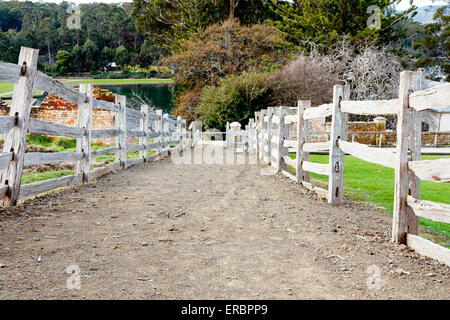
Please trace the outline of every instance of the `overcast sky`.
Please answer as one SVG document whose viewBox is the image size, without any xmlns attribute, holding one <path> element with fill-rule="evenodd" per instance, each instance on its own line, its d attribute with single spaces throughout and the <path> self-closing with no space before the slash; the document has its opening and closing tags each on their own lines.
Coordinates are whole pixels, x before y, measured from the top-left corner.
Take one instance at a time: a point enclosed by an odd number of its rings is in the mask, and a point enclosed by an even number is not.
<svg viewBox="0 0 450 320">
<path fill-rule="evenodd" d="M 124 0 L 126 1 L 120 0 L 73 0 L 67 2 L 80 3 L 87 3 L 98 2 L 113 3 L 128 2 L 132 2 L 132 0 Z M 420 7 L 429 5 L 433 3 L 431 0 L 414 0 L 414 4 Z M 409 5 L 410 0 L 402 0 L 401 4 L 398 6 L 398 10 L 404 10 L 408 8 L 409 8 L 410 4 Z M 42 0 L 45 2 L 54 2 L 59 3 L 63 1 L 61 0 Z M 443 4 L 446 2 L 442 0 L 437 0 L 439 1 L 434 1 L 434 5 L 435 4 Z M 33 0 L 36 1 L 41 1 L 39 0 Z"/>
</svg>

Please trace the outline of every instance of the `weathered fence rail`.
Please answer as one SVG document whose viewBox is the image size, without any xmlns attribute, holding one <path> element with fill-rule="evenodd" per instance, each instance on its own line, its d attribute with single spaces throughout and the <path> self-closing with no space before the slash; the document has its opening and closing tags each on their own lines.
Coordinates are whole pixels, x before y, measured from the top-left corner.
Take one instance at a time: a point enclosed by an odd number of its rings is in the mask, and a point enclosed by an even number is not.
<svg viewBox="0 0 450 320">
<path fill-rule="evenodd" d="M 37 71 L 37 62 L 38 50 L 21 47 L 18 65 L 0 62 L 0 81 L 14 82 L 14 91 L 9 116 L 0 117 L 0 133 L 5 133 L 4 151 L 0 155 L 1 180 L 0 185 L 0 198 L 2 206 L 14 206 L 18 200 L 28 198 L 57 188 L 71 186 L 81 183 L 89 183 L 92 178 L 97 178 L 109 172 L 152 160 L 161 155 L 167 155 L 172 149 L 184 147 L 187 134 L 186 121 L 180 118 L 173 120 L 160 110 L 152 111 L 144 104 L 139 111 L 126 107 L 126 96 L 116 96 L 115 103 L 94 99 L 93 86 L 88 84 L 80 85 L 79 91 L 65 85 L 61 82 Z M 78 104 L 78 127 L 71 127 L 30 117 L 32 93 L 35 87 Z M 27 133 L 77 138 L 76 152 L 67 152 L 45 153 L 37 152 L 25 153 Z M 21 179 L 24 166 L 47 164 L 55 164 L 62 162 L 75 162 L 75 173 L 69 176 L 22 185 Z M 92 129 L 92 109 L 108 110 L 115 113 L 115 128 L 96 130 Z M 113 138 L 117 141 L 115 146 L 99 150 L 91 150 L 91 139 Z M 93 169 L 91 159 L 99 156 L 115 154 L 115 161 L 102 167 Z M 139 119 L 139 127 L 129 130 L 126 125 L 128 117 Z M 139 158 L 129 159 L 126 152 L 139 151 Z M 169 121 L 176 129 L 169 131 Z M 130 143 L 130 139 L 134 142 L 137 137 L 138 143 Z M 155 154 L 149 154 L 153 150 Z"/>
<path fill-rule="evenodd" d="M 286 176 L 312 190 L 332 204 L 337 205 L 343 203 L 345 154 L 351 155 L 365 161 L 395 169 L 395 189 L 392 234 L 393 241 L 406 244 L 421 254 L 434 258 L 450 266 L 450 250 L 418 236 L 418 217 L 446 223 L 450 223 L 450 205 L 420 200 L 420 179 L 440 183 L 450 183 L 450 158 L 428 161 L 421 161 L 421 142 L 422 130 L 421 111 L 446 108 L 450 106 L 450 84 L 445 84 L 429 89 L 423 90 L 424 77 L 422 72 L 404 71 L 401 75 L 399 99 L 379 101 L 349 101 L 350 92 L 349 87 L 338 85 L 334 87 L 333 103 L 311 108 L 311 101 L 299 101 L 297 108 L 279 107 L 255 112 L 255 118 L 250 120 L 247 129 L 250 138 L 252 134 L 256 137 L 249 140 L 249 152 L 259 157 L 262 162 L 269 165 Z M 347 140 L 348 136 L 348 117 L 349 113 L 361 115 L 393 115 L 398 117 L 397 136 L 397 144 L 395 152 L 362 144 Z M 332 123 L 329 141 L 312 143 L 308 141 L 310 133 L 309 121 L 314 119 L 332 116 Z M 310 181 L 309 172 L 328 176 L 328 190 L 313 185 Z M 309 155 L 316 152 L 327 152 L 329 156 L 329 164 L 324 164 L 309 162 Z M 292 136 L 289 125 L 296 125 L 296 137 Z M 295 161 L 289 156 L 293 151 L 296 155 Z M 295 177 L 287 168 L 295 168 Z"/>
</svg>

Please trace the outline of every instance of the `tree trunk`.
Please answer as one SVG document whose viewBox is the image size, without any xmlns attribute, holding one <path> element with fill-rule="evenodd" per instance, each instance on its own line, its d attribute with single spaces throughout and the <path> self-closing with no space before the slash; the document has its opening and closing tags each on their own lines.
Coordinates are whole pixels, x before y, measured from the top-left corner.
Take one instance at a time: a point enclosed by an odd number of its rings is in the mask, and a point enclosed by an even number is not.
<svg viewBox="0 0 450 320">
<path fill-rule="evenodd" d="M 235 4 L 235 0 L 230 0 L 230 5 L 229 20 L 234 20 L 234 16 Z"/>
</svg>

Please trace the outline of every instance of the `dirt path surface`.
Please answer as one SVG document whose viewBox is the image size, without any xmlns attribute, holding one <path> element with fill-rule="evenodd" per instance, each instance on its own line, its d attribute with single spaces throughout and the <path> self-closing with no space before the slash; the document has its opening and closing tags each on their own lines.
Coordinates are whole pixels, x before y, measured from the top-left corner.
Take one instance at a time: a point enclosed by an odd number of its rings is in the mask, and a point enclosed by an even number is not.
<svg viewBox="0 0 450 320">
<path fill-rule="evenodd" d="M 18 208 L 0 213 L 0 299 L 7 299 L 304 299 L 379 299 L 383 298 L 450 299 L 449 268 L 390 242 L 391 217 L 366 206 L 350 202 L 340 207 L 329 206 L 283 176 L 260 176 L 258 166 L 177 166 L 167 159 L 105 176 L 97 184 L 57 192 L 29 201 Z M 67 268 L 73 265 L 80 267 L 81 290 L 67 289 Z"/>
</svg>

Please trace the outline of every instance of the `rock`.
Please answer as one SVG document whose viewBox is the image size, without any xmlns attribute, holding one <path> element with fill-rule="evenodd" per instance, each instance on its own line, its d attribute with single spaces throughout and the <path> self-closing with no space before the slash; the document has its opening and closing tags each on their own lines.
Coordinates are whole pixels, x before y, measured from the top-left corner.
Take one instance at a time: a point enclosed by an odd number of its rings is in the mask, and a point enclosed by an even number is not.
<svg viewBox="0 0 450 320">
<path fill-rule="evenodd" d="M 150 245 L 146 242 L 142 242 L 144 243 L 140 244 L 144 247 L 148 247 Z"/>
<path fill-rule="evenodd" d="M 397 274 L 402 275 L 410 275 L 410 273 L 406 271 L 401 269 L 397 269 L 396 272 Z"/>
</svg>

